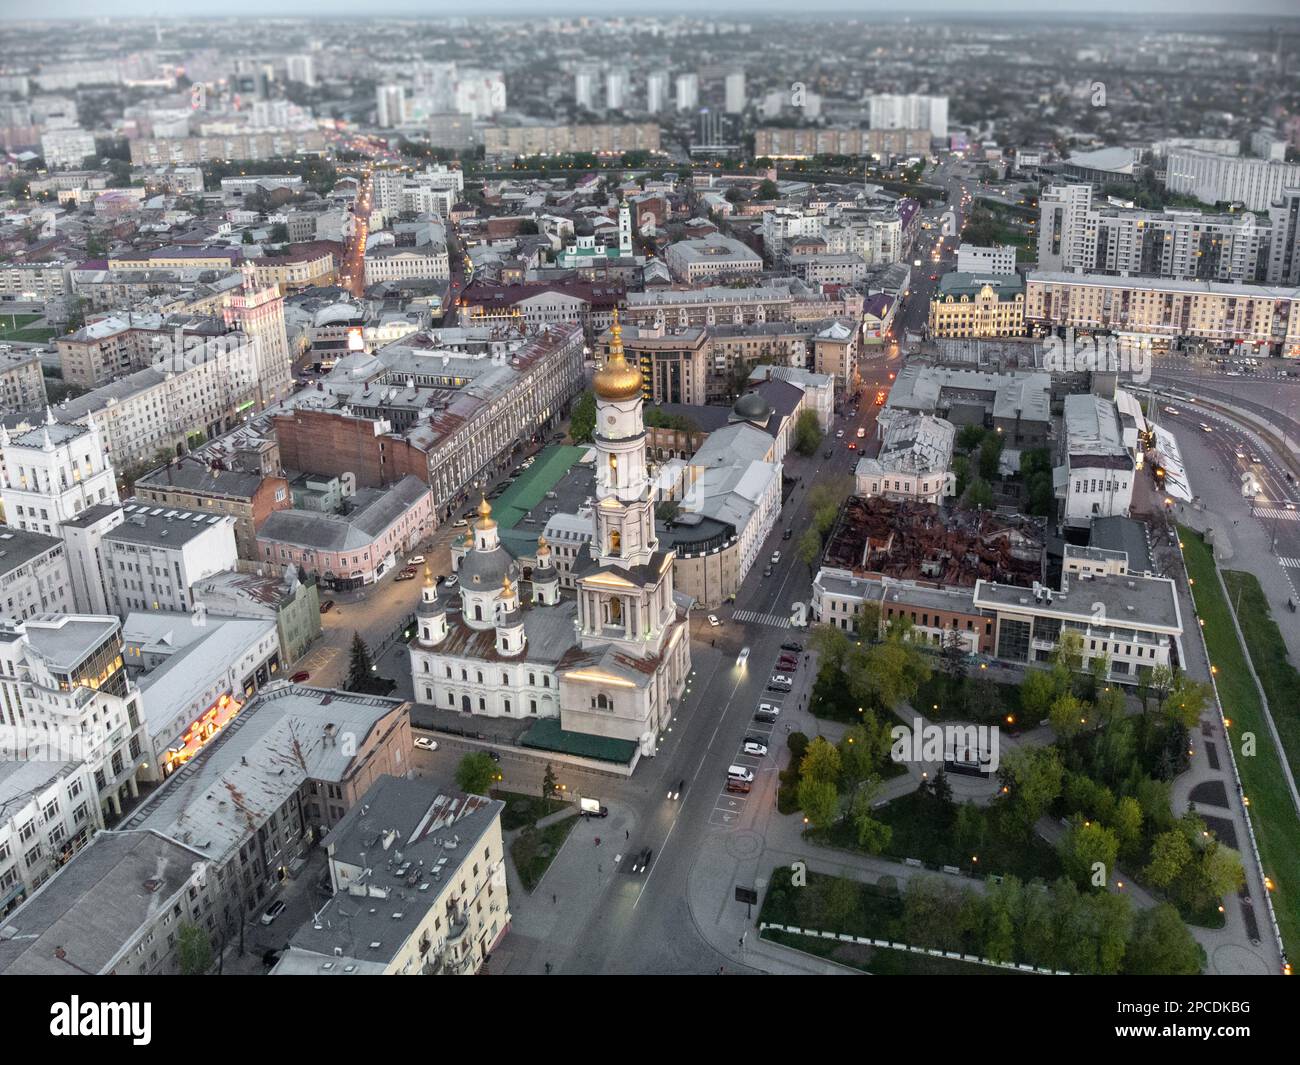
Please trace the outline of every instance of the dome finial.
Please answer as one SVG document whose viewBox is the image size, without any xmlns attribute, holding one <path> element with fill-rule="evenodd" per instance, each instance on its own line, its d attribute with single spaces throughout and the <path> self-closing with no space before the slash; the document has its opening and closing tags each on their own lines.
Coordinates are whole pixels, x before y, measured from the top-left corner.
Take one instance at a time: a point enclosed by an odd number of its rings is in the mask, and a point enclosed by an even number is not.
<svg viewBox="0 0 1300 1065">
<path fill-rule="evenodd" d="M 600 398 L 608 400 L 625 400 L 638 397 L 643 389 L 640 371 L 627 362 L 624 354 L 621 325 L 617 308 L 612 313 L 611 336 L 609 352 L 602 368 L 595 374 L 593 382 L 595 392 Z"/>
</svg>

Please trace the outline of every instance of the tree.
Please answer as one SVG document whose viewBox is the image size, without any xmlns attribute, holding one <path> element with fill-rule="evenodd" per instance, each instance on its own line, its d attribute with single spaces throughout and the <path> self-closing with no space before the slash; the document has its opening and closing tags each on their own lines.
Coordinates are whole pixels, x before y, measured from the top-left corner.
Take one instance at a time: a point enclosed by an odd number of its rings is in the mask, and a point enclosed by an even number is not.
<svg viewBox="0 0 1300 1065">
<path fill-rule="evenodd" d="M 760 200 L 773 200 L 779 198 L 779 191 L 776 183 L 769 179 L 764 179 L 757 188 L 757 198 Z"/>
<path fill-rule="evenodd" d="M 986 435 L 986 431 L 982 426 L 975 424 L 967 424 L 962 427 L 956 438 L 956 449 L 962 452 L 970 452 L 980 447 Z"/>
<path fill-rule="evenodd" d="M 1196 681 L 1181 672 L 1174 680 L 1160 711 L 1189 730 L 1196 727 L 1202 715 L 1213 700 L 1213 690 L 1209 684 Z"/>
<path fill-rule="evenodd" d="M 1168 903 L 1161 903 L 1153 908 L 1141 911 L 1136 915 L 1123 961 L 1123 971 L 1130 975 L 1195 975 L 1201 971 L 1203 954 L 1201 949 L 1174 907 Z"/>
<path fill-rule="evenodd" d="M 1201 856 L 1199 872 L 1210 895 L 1220 898 L 1237 891 L 1244 882 L 1244 871 L 1239 853 L 1213 839 L 1204 849 Z"/>
<path fill-rule="evenodd" d="M 1034 824 L 1061 793 L 1064 770 L 1059 754 L 1055 747 L 1022 747 L 1011 750 L 1003 759 L 998 773 L 1005 787 L 1012 816 L 1026 836 L 1031 833 Z"/>
<path fill-rule="evenodd" d="M 459 763 L 455 772 L 456 783 L 462 791 L 471 794 L 486 796 L 499 775 L 495 762 L 486 752 L 474 752 L 463 757 Z"/>
<path fill-rule="evenodd" d="M 801 454 L 805 456 L 813 456 L 821 444 L 823 437 L 817 413 L 813 410 L 804 410 L 799 416 L 796 422 L 794 438 L 795 438 L 794 448 Z"/>
<path fill-rule="evenodd" d="M 809 566 L 811 570 L 815 570 L 820 560 L 822 552 L 822 536 L 815 527 L 808 527 L 800 536 L 796 544 L 796 554 L 800 561 Z"/>
<path fill-rule="evenodd" d="M 1140 849 L 1143 819 L 1141 809 L 1136 799 L 1131 796 L 1123 796 L 1117 803 L 1111 820 L 1120 848 L 1119 853 L 1121 857 L 1128 858 L 1136 855 Z"/>
<path fill-rule="evenodd" d="M 286 223 L 276 223 L 270 228 L 268 241 L 279 244 L 289 243 L 290 237 L 287 225 Z"/>
<path fill-rule="evenodd" d="M 839 750 L 826 739 L 819 736 L 810 743 L 800 763 L 800 773 L 802 779 L 829 783 L 833 786 L 837 784 L 841 775 L 842 765 Z"/>
<path fill-rule="evenodd" d="M 586 390 L 579 398 L 573 408 L 570 420 L 570 435 L 575 444 L 591 443 L 594 434 L 596 417 L 596 403 L 594 393 L 590 390 Z"/>
<path fill-rule="evenodd" d="M 1079 733 L 1087 724 L 1085 704 L 1071 693 L 1067 691 L 1059 695 L 1052 705 L 1049 715 L 1050 722 L 1057 735 L 1062 738 L 1069 738 Z"/>
<path fill-rule="evenodd" d="M 906 627 L 891 625 L 885 640 L 862 648 L 853 647 L 848 660 L 848 677 L 850 690 L 860 703 L 869 702 L 881 710 L 890 711 L 901 701 L 913 699 L 920 685 L 930 679 L 931 671 L 928 658 L 909 638 Z"/>
<path fill-rule="evenodd" d="M 992 507 L 993 503 L 992 489 L 983 477 L 976 477 L 970 481 L 961 497 L 962 506 L 967 509 L 987 509 Z"/>
<path fill-rule="evenodd" d="M 1119 840 L 1114 831 L 1097 821 L 1086 821 L 1077 814 L 1058 843 L 1058 850 L 1065 873 L 1082 889 L 1103 887 L 1115 869 L 1119 850 Z M 1094 871 L 1100 863 L 1103 880 L 1101 885 L 1095 884 Z"/>
<path fill-rule="evenodd" d="M 953 687 L 959 689 L 964 685 L 968 670 L 968 655 L 962 634 L 954 627 L 944 631 L 942 645 L 942 661 L 944 671 Z"/>
<path fill-rule="evenodd" d="M 850 800 L 848 815 L 853 828 L 858 846 L 870 854 L 880 854 L 892 839 L 892 827 L 876 819 L 873 815 L 872 803 L 879 792 L 881 782 L 879 777 L 873 776 L 859 784 L 854 791 Z"/>
<path fill-rule="evenodd" d="M 549 799 L 556 795 L 558 788 L 558 781 L 552 764 L 548 762 L 545 768 L 541 789 L 543 799 Z"/>
<path fill-rule="evenodd" d="M 351 646 L 349 671 L 346 690 L 357 692 L 366 691 L 373 683 L 373 665 L 368 647 L 355 629 Z"/>
<path fill-rule="evenodd" d="M 1166 701 L 1174 685 L 1176 678 L 1174 669 L 1170 666 L 1162 664 L 1156 666 L 1147 674 L 1143 687 L 1144 695 L 1149 695 L 1156 700 L 1157 711 L 1162 713 Z M 1144 696 L 1143 702 L 1144 713 L 1146 708 L 1146 700 Z"/>
<path fill-rule="evenodd" d="M 805 777 L 800 780 L 798 788 L 798 803 L 807 820 L 815 829 L 828 829 L 834 822 L 839 806 L 838 792 L 834 783 Z"/>
<path fill-rule="evenodd" d="M 1094 717 L 1099 725 L 1107 725 L 1123 716 L 1126 708 L 1126 699 L 1123 690 L 1117 685 L 1108 685 L 1103 686 L 1096 694 L 1094 701 Z"/>
<path fill-rule="evenodd" d="M 1176 828 L 1161 833 L 1154 838 L 1151 849 L 1151 859 L 1145 870 L 1145 878 L 1158 888 L 1168 889 L 1180 875 L 1192 859 L 1191 847 L 1184 833 Z"/>
<path fill-rule="evenodd" d="M 998 477 L 999 471 L 1000 458 L 1004 442 L 1002 434 L 994 432 L 986 434 L 980 445 L 979 452 L 979 473 L 981 478 L 990 482 Z"/>
<path fill-rule="evenodd" d="M 209 935 L 203 928 L 190 922 L 182 922 L 177 930 L 177 946 L 181 975 L 205 975 L 212 966 L 214 953 Z"/>
<path fill-rule="evenodd" d="M 1034 723 L 1046 719 L 1053 705 L 1064 691 L 1066 686 L 1061 683 L 1061 675 L 1055 670 L 1032 669 L 1027 669 L 1020 686 L 1020 704 L 1029 722 Z M 1068 686 L 1068 675 L 1065 682 Z"/>
<path fill-rule="evenodd" d="M 1071 676 L 1082 671 L 1083 663 L 1084 637 L 1079 631 L 1071 629 L 1062 629 L 1056 647 L 1052 653 L 1052 665 L 1062 668 Z"/>
</svg>

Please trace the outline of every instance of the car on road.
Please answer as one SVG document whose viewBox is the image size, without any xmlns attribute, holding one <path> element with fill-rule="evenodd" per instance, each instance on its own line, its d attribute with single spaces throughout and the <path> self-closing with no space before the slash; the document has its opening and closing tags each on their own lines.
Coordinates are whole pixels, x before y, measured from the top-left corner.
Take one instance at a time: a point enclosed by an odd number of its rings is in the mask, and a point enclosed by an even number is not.
<svg viewBox="0 0 1300 1065">
<path fill-rule="evenodd" d="M 743 747 L 743 751 L 746 755 L 765 756 L 768 750 L 767 745 L 756 740 L 745 740 Z"/>
<path fill-rule="evenodd" d="M 706 616 L 711 627 L 717 627 L 722 624 L 716 615 L 710 614 Z"/>
<path fill-rule="evenodd" d="M 782 643 L 781 649 L 798 653 L 803 651 L 803 645 L 800 643 L 791 641 L 793 642 Z"/>
<path fill-rule="evenodd" d="M 750 648 L 746 646 L 741 649 L 738 655 L 736 665 L 742 668 L 746 665 L 750 652 Z"/>
<path fill-rule="evenodd" d="M 1296 504 L 1290 501 L 1286 501 L 1283 508 L 1289 511 L 1296 511 Z"/>
<path fill-rule="evenodd" d="M 262 925 L 271 925 L 275 920 L 286 908 L 287 904 L 284 899 L 276 899 L 267 909 L 263 914 L 260 920 Z"/>
<path fill-rule="evenodd" d="M 1212 427 L 1208 424 L 1203 422 L 1198 425 L 1202 431 L 1208 433 L 1212 432 Z"/>
<path fill-rule="evenodd" d="M 853 451 L 857 451 L 858 447 L 855 441 L 850 441 L 848 445 L 848 450 Z"/>
<path fill-rule="evenodd" d="M 319 612 L 322 614 L 328 613 L 334 608 L 335 604 L 332 599 L 327 599 L 320 603 Z"/>
<path fill-rule="evenodd" d="M 434 751 L 438 750 L 438 745 L 436 741 L 428 737 L 421 736 L 415 738 L 414 743 L 415 747 L 423 750 Z"/>
<path fill-rule="evenodd" d="M 774 551 L 772 555 L 770 560 L 772 565 L 777 565 L 780 561 L 781 555 L 780 551 Z"/>
<path fill-rule="evenodd" d="M 398 572 L 394 579 L 397 581 L 403 581 L 415 579 L 418 574 L 418 570 L 413 566 L 407 566 Z"/>
<path fill-rule="evenodd" d="M 1172 406 L 1167 405 L 1163 407 L 1163 411 L 1167 414 L 1174 416 L 1179 415 L 1180 411 L 1176 408 Z"/>
<path fill-rule="evenodd" d="M 667 794 L 668 799 L 675 801 L 680 799 L 681 795 L 684 790 L 685 781 L 683 777 L 675 786 L 670 788 Z"/>
<path fill-rule="evenodd" d="M 653 853 L 652 848 L 646 847 L 641 850 L 633 861 L 631 872 L 634 874 L 646 872 L 652 859 Z"/>
<path fill-rule="evenodd" d="M 447 588 L 455 587 L 458 583 L 458 575 L 454 574 L 450 574 L 446 578 L 444 586 Z"/>
<path fill-rule="evenodd" d="M 787 541 L 791 539 L 793 531 L 791 528 L 787 528 L 783 531 L 782 540 Z"/>
<path fill-rule="evenodd" d="M 771 565 L 765 567 L 763 575 L 765 577 L 771 577 L 773 573 L 773 569 Z"/>
<path fill-rule="evenodd" d="M 468 522 L 466 518 L 461 518 L 456 520 L 453 524 L 453 528 L 465 528 L 468 526 Z"/>
<path fill-rule="evenodd" d="M 292 674 L 291 681 L 294 683 L 304 683 L 310 679 L 310 673 L 307 671 L 300 671 Z"/>
<path fill-rule="evenodd" d="M 728 767 L 727 773 L 728 779 L 743 781 L 747 783 L 752 783 L 754 779 L 754 775 L 753 771 L 743 766 L 733 764 Z"/>
<path fill-rule="evenodd" d="M 836 439 L 844 437 L 844 430 L 837 430 Z"/>
</svg>

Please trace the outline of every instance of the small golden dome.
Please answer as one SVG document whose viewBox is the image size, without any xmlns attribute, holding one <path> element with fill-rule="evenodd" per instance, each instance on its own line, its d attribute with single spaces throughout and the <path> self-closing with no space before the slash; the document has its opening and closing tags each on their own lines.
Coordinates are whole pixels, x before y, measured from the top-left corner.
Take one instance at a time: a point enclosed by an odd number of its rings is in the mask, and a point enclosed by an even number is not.
<svg viewBox="0 0 1300 1065">
<path fill-rule="evenodd" d="M 480 519 L 477 526 L 480 530 L 494 528 L 497 524 L 491 517 L 491 507 L 485 496 L 481 496 L 481 501 L 477 509 Z"/>
<path fill-rule="evenodd" d="M 550 546 L 544 535 L 539 535 L 538 540 L 538 554 L 550 554 Z"/>
<path fill-rule="evenodd" d="M 431 586 L 433 582 L 432 574 L 430 566 L 426 564 L 424 568 L 425 586 Z"/>
<path fill-rule="evenodd" d="M 503 575 L 502 588 L 503 594 L 508 597 L 513 596 L 513 587 L 508 573 Z"/>
<path fill-rule="evenodd" d="M 639 370 L 628 363 L 624 355 L 622 340 L 622 332 L 617 309 L 613 313 L 612 336 L 609 355 L 603 366 L 594 376 L 594 389 L 598 397 L 608 400 L 624 400 L 636 398 L 641 395 L 643 382 Z"/>
</svg>

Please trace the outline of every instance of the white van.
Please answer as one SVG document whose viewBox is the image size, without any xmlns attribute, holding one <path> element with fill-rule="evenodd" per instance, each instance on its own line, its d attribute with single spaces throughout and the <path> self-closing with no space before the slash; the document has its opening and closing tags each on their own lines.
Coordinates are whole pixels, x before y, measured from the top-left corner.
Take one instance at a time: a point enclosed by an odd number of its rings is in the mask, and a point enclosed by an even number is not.
<svg viewBox="0 0 1300 1065">
<path fill-rule="evenodd" d="M 744 767 L 734 764 L 728 767 L 727 775 L 729 779 L 740 781 L 747 783 L 752 783 L 754 779 L 754 775 L 752 771 Z"/>
</svg>

